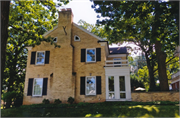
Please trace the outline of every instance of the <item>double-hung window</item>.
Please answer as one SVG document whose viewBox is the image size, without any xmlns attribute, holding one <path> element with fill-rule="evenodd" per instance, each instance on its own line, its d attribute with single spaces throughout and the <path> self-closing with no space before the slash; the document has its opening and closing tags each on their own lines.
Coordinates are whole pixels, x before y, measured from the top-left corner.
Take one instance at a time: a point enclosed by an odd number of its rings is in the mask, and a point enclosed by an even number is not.
<svg viewBox="0 0 180 118">
<path fill-rule="evenodd" d="M 42 96 L 42 91 L 43 87 L 42 89 L 43 85 L 43 78 L 34 78 L 33 89 L 33 96 Z"/>
<path fill-rule="evenodd" d="M 94 48 L 92 49 L 86 49 L 86 62 L 96 62 L 96 49 Z"/>
<path fill-rule="evenodd" d="M 85 83 L 86 87 L 86 95 L 96 95 L 96 77 L 91 77 L 93 76 L 89 77 L 86 77 L 86 82 L 85 80 L 86 85 Z"/>
<path fill-rule="evenodd" d="M 36 57 L 36 65 L 44 65 L 45 61 L 45 51 L 38 51 Z"/>
</svg>

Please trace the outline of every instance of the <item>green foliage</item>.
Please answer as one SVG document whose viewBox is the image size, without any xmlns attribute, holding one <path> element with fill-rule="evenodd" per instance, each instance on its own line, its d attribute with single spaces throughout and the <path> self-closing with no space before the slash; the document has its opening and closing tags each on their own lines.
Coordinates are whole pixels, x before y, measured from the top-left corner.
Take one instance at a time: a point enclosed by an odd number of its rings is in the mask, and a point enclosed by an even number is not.
<svg viewBox="0 0 180 118">
<path fill-rule="evenodd" d="M 28 105 L 24 105 L 18 108 L 14 108 L 6 109 L 1 110 L 1 116 L 4 117 L 86 117 L 84 116 L 98 117 L 100 114 L 101 116 L 102 117 L 150 117 L 161 117 L 166 116 L 173 117 L 177 117 L 178 111 L 179 111 L 179 107 L 174 105 L 179 103 L 177 102 L 169 102 L 167 105 L 161 103 L 164 103 L 160 101 L 154 102 L 138 102 L 124 101 L 122 102 L 111 102 L 93 103 L 89 104 L 88 103 L 86 107 L 80 107 L 76 106 L 79 104 L 58 104 L 60 105 L 52 104 L 40 104 Z"/>
<path fill-rule="evenodd" d="M 45 104 L 49 104 L 50 103 L 49 99 L 43 99 L 42 103 Z"/>
<path fill-rule="evenodd" d="M 2 97 L 3 95 L 2 99 L 5 103 L 6 102 L 10 100 L 10 101 L 14 101 L 16 97 L 16 92 L 14 91 L 10 92 L 7 92 L 3 93 Z"/>
<path fill-rule="evenodd" d="M 80 107 L 85 107 L 90 105 L 90 103 L 87 103 L 81 102 L 76 105 Z"/>
<path fill-rule="evenodd" d="M 63 102 L 59 99 L 55 99 L 54 102 L 54 104 L 61 104 Z"/>
<path fill-rule="evenodd" d="M 72 104 L 74 102 L 74 98 L 73 97 L 69 97 L 67 101 L 68 103 Z"/>
<path fill-rule="evenodd" d="M 160 47 L 159 51 L 163 54 L 172 55 L 176 47 L 179 43 L 178 36 L 179 38 L 179 17 L 178 13 L 179 7 L 177 2 L 167 1 L 169 2 L 156 1 L 150 2 L 152 1 L 93 1 L 94 5 L 91 6 L 96 12 L 101 14 L 101 20 L 97 20 L 97 25 L 104 25 L 106 33 L 108 34 L 107 40 L 111 43 L 116 43 L 124 41 L 132 42 L 136 45 L 140 47 L 143 52 L 146 56 L 147 64 L 149 71 L 151 81 L 155 79 L 153 77 L 155 72 L 151 73 L 154 68 L 155 64 L 157 61 L 155 57 L 158 57 L 158 61 L 162 61 L 160 60 L 161 56 L 160 54 L 156 55 L 154 48 L 158 49 Z M 167 82 L 166 78 L 161 79 L 161 81 Z M 160 46 L 154 43 L 160 41 Z M 166 84 L 164 84 L 164 89 L 168 88 Z M 158 66 L 160 66 L 164 68 L 164 64 Z M 160 73 L 166 73 L 166 71 L 162 70 L 164 71 Z M 160 62 L 157 64 L 161 64 Z"/>
<path fill-rule="evenodd" d="M 6 52 L 6 57 L 4 73 L 4 77 L 2 83 L 1 82 L 3 92 L 7 86 L 9 92 L 10 91 L 14 91 L 21 92 L 23 95 L 25 76 L 25 70 L 27 62 L 27 51 L 26 47 L 31 46 L 40 45 L 41 43 L 48 42 L 56 47 L 61 47 L 52 41 L 52 37 L 44 38 L 42 35 L 46 32 L 53 29 L 53 27 L 57 25 L 58 20 L 57 19 L 57 8 L 56 10 L 57 5 L 51 0 L 42 1 L 36 0 L 38 1 L 11 1 L 10 7 L 8 32 L 9 36 L 7 41 Z M 70 0 L 66 0 L 59 2 L 62 3 L 67 4 Z M 59 3 L 58 1 L 57 4 Z"/>
<path fill-rule="evenodd" d="M 104 39 L 107 39 L 107 33 L 105 32 L 105 28 L 102 26 L 94 25 L 90 24 L 85 21 L 81 20 L 78 21 L 78 25 L 79 25 L 90 32 L 94 33 L 96 35 Z"/>
</svg>

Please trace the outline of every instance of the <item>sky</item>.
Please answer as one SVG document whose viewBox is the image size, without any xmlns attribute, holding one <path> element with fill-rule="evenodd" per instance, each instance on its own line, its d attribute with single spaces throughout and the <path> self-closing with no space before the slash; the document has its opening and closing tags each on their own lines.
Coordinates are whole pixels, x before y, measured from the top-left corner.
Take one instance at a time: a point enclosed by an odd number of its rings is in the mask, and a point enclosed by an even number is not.
<svg viewBox="0 0 180 118">
<path fill-rule="evenodd" d="M 96 24 L 97 16 L 98 14 L 94 11 L 95 10 L 91 8 L 91 5 L 93 5 L 93 2 L 90 2 L 90 0 L 73 0 L 71 1 L 66 5 L 60 7 L 59 10 L 63 8 L 71 8 L 74 16 L 73 20 L 74 24 L 75 22 L 77 25 L 79 20 L 83 20 L 90 24 Z M 109 47 L 118 47 L 129 46 L 133 48 L 137 48 L 138 47 L 133 44 L 128 44 L 127 46 L 127 43 L 123 43 L 123 44 L 119 46 L 115 44 L 109 45 Z M 140 54 L 141 52 L 140 50 L 137 54 L 131 53 L 131 56 L 134 57 Z M 55 0 L 54 1 L 55 3 Z"/>
</svg>

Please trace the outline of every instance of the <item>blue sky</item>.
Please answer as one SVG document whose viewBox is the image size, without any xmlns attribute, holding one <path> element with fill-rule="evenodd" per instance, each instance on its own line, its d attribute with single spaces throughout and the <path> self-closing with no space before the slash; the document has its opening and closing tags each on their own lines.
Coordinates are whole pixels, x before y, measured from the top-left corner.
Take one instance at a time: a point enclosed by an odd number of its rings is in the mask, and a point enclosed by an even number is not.
<svg viewBox="0 0 180 118">
<path fill-rule="evenodd" d="M 84 20 L 85 21 L 88 23 L 93 24 L 95 24 L 97 19 L 97 14 L 94 10 L 94 9 L 91 8 L 91 5 L 94 3 L 89 1 L 91 0 L 74 0 L 70 1 L 67 5 L 63 6 L 63 8 L 71 8 L 74 15 L 73 23 L 74 22 L 77 24 L 80 19 Z"/>
</svg>

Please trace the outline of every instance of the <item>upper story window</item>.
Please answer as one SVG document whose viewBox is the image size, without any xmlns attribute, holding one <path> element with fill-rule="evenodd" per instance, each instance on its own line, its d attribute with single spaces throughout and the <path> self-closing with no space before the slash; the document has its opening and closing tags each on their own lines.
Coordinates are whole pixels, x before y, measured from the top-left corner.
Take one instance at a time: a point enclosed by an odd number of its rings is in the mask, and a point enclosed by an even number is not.
<svg viewBox="0 0 180 118">
<path fill-rule="evenodd" d="M 86 77 L 86 95 L 96 95 L 96 77 Z"/>
<path fill-rule="evenodd" d="M 86 62 L 96 62 L 96 49 L 95 48 L 93 49 L 86 49 Z"/>
<path fill-rule="evenodd" d="M 31 54 L 31 59 L 30 64 L 40 65 L 49 64 L 50 51 L 32 51 Z"/>
<path fill-rule="evenodd" d="M 45 51 L 39 51 L 38 53 L 37 51 L 36 60 L 36 65 L 43 65 L 45 61 Z"/>
<path fill-rule="evenodd" d="M 33 89 L 33 96 L 42 96 L 42 90 L 43 82 L 43 78 L 34 78 Z"/>
<path fill-rule="evenodd" d="M 56 44 L 57 40 L 57 37 L 55 37 L 54 39 L 53 37 L 53 42 L 55 42 Z"/>
<path fill-rule="evenodd" d="M 80 41 L 80 37 L 76 35 L 74 37 L 74 41 Z"/>
<path fill-rule="evenodd" d="M 121 64 L 121 62 L 114 62 L 114 67 L 121 67 L 121 65 L 115 65 L 117 64 Z M 115 58 L 112 60 L 121 60 L 121 58 Z"/>
</svg>

